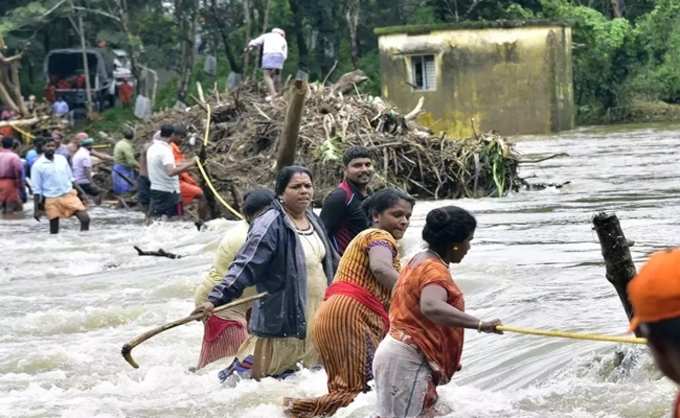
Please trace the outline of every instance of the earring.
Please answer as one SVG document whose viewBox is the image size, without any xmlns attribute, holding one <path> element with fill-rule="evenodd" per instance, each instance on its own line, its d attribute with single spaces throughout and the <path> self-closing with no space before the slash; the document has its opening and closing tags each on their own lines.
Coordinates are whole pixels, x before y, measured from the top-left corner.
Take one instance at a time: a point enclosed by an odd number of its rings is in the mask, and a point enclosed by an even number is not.
<svg viewBox="0 0 680 418">
<path fill-rule="evenodd" d="M 457 251 L 458 249 L 457 245 L 456 247 L 455 245 L 453 248 L 454 251 Z"/>
</svg>

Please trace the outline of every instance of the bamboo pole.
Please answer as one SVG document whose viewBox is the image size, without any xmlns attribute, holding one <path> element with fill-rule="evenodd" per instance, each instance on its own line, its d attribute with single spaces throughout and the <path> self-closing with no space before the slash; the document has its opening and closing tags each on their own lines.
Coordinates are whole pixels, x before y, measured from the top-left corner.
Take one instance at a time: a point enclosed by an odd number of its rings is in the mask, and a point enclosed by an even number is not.
<svg viewBox="0 0 680 418">
<path fill-rule="evenodd" d="M 307 82 L 308 74 L 302 71 L 298 71 L 295 81 L 289 91 L 289 104 L 284 124 L 279 141 L 278 155 L 275 169 L 279 170 L 286 166 L 293 164 L 295 160 L 295 155 L 301 119 L 308 87 Z"/>
</svg>

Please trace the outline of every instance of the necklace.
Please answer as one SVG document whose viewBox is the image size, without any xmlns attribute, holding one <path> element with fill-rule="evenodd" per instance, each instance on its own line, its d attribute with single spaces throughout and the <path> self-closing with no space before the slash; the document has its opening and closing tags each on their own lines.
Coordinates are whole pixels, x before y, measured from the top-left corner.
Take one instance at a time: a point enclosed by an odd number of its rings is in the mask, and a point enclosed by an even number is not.
<svg viewBox="0 0 680 418">
<path fill-rule="evenodd" d="M 311 225 L 306 216 L 305 214 L 304 219 L 306 222 L 307 220 L 307 224 L 305 227 L 301 227 L 298 222 L 286 208 L 284 206 L 284 211 L 286 216 L 294 226 L 296 230 L 301 231 L 307 231 L 310 229 Z"/>
<path fill-rule="evenodd" d="M 448 267 L 448 263 L 436 252 L 430 249 L 429 249 L 425 252 L 427 252 L 433 255 L 444 265 Z"/>
<path fill-rule="evenodd" d="M 304 231 L 297 230 L 298 236 L 302 238 L 307 244 L 313 254 L 314 260 L 322 260 L 323 256 L 323 244 L 311 225 L 308 230 Z M 303 252 L 304 250 L 304 244 L 303 246 Z"/>
</svg>

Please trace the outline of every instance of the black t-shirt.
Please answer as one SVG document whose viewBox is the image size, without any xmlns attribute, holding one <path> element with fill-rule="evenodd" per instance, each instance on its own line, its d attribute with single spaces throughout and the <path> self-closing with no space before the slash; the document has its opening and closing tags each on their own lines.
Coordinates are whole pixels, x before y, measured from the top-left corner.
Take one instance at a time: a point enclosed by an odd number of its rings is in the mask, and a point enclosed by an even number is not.
<svg viewBox="0 0 680 418">
<path fill-rule="evenodd" d="M 357 234 L 370 226 L 370 221 L 367 216 L 361 208 L 362 203 L 367 197 L 362 194 L 354 185 L 347 181 L 343 181 L 338 188 L 328 195 L 324 201 L 320 217 L 334 246 L 341 256 L 349 243 Z"/>
</svg>

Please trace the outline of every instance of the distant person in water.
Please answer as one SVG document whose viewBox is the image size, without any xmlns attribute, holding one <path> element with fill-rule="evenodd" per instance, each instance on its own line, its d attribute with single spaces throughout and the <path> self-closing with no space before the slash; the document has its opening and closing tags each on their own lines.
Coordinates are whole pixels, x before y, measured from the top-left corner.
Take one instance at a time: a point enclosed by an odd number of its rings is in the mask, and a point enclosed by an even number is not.
<svg viewBox="0 0 680 418">
<path fill-rule="evenodd" d="M 352 146 L 343 153 L 344 174 L 343 180 L 339 185 L 324 201 L 320 216 L 330 238 L 337 252 L 342 255 L 351 240 L 359 233 L 369 227 L 371 223 L 368 216 L 362 208 L 362 203 L 369 195 L 369 186 L 374 174 L 373 162 L 367 149 L 360 146 Z"/>
<path fill-rule="evenodd" d="M 116 143 L 113 150 L 113 156 L 114 164 L 112 170 L 112 185 L 113 193 L 118 194 L 132 192 L 135 188 L 137 180 L 137 171 L 139 168 L 139 164 L 135 158 L 134 149 L 132 142 L 134 138 L 134 131 L 130 128 L 126 128 L 123 133 L 123 138 Z"/>
<path fill-rule="evenodd" d="M 150 216 L 156 218 L 165 217 L 170 218 L 182 215 L 182 207 L 180 197 L 180 191 L 179 174 L 195 165 L 195 159 L 176 164 L 170 143 L 174 130 L 173 125 L 162 125 L 158 139 L 154 138 L 152 144 L 148 149 L 146 155 L 147 167 L 150 183 L 150 206 L 149 210 Z"/>
<path fill-rule="evenodd" d="M 245 219 L 229 228 L 218 247 L 212 267 L 195 292 L 195 303 L 197 307 L 208 301 L 208 295 L 215 285 L 221 282 L 226 271 L 240 249 L 246 241 L 250 223 L 261 213 L 270 207 L 275 197 L 274 193 L 267 189 L 261 188 L 250 191 L 245 194 L 242 208 Z M 200 357 L 196 368 L 199 369 L 210 363 L 223 358 L 236 355 L 240 346 L 248 337 L 246 313 L 250 308 L 252 304 L 244 304 L 210 316 L 204 323 L 204 337 Z M 242 297 L 248 297 L 256 294 L 255 286 L 245 288 Z"/>
<path fill-rule="evenodd" d="M 21 213 L 23 209 L 23 205 L 21 199 L 20 190 L 24 188 L 24 182 L 22 177 L 23 165 L 20 158 L 13 150 L 15 144 L 15 140 L 12 136 L 2 137 L 2 148 L 0 148 L 0 210 L 4 216 L 15 213 Z"/>
<path fill-rule="evenodd" d="M 657 365 L 664 375 L 677 384 L 680 384 L 680 249 L 674 249 L 653 254 L 637 275 L 628 285 L 628 296 L 632 306 L 634 314 L 630 324 L 630 330 L 639 329 L 641 335 L 647 338 L 649 347 Z M 673 418 L 680 418 L 680 392 L 671 413 Z"/>
<path fill-rule="evenodd" d="M 90 218 L 82 202 L 78 199 L 74 184 L 74 177 L 65 156 L 55 154 L 57 145 L 53 138 L 47 138 L 42 148 L 42 154 L 34 164 L 31 170 L 31 180 L 34 196 L 34 218 L 39 221 L 42 216 L 46 214 L 50 224 L 50 234 L 57 234 L 59 230 L 59 218 L 68 218 L 75 215 L 81 223 L 81 232 L 89 229 Z"/>
</svg>

